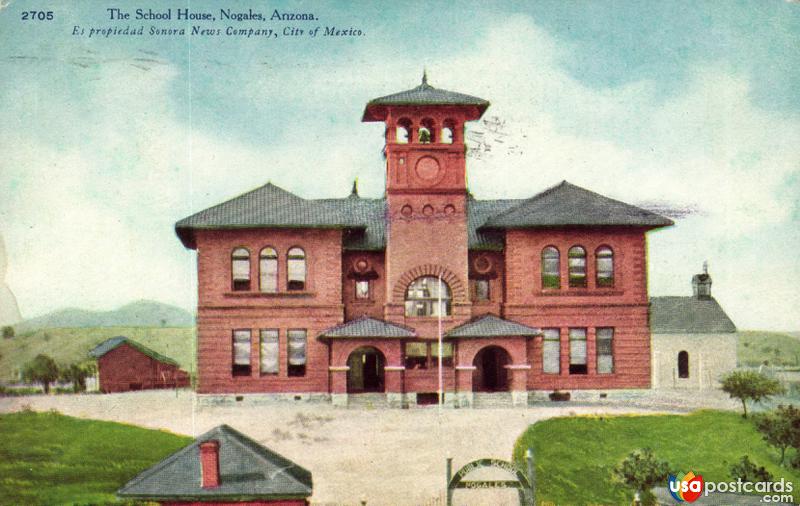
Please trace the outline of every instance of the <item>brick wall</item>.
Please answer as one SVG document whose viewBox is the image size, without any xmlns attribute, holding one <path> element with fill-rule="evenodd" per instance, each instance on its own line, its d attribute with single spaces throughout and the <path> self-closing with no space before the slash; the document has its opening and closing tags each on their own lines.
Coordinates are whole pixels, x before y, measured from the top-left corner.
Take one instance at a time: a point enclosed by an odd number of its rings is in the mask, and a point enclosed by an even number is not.
<svg viewBox="0 0 800 506">
<path fill-rule="evenodd" d="M 329 392 L 328 364 L 329 360 L 327 345 L 316 338 L 322 331 L 343 322 L 341 230 L 260 229 L 244 230 L 197 231 L 199 304 L 198 313 L 198 392 L 205 393 L 291 392 Z M 268 245 L 278 252 L 278 293 L 260 293 L 258 286 L 258 252 Z M 307 359 L 305 376 L 293 377 L 288 376 L 288 334 L 289 329 L 305 329 L 307 333 Z M 231 291 L 231 253 L 236 246 L 249 248 L 251 256 L 251 291 Z M 260 370 L 260 329 L 277 329 L 279 333 L 279 374 L 262 374 Z M 306 289 L 301 291 L 287 291 L 286 255 L 289 249 L 297 246 L 304 248 L 307 265 Z M 232 370 L 233 348 L 233 332 L 236 328 L 251 330 L 250 376 L 234 376 Z"/>
<path fill-rule="evenodd" d="M 511 230 L 506 234 L 506 302 L 504 306 L 505 317 L 536 327 L 561 329 L 561 374 L 543 374 L 542 369 L 542 338 L 537 338 L 529 342 L 529 360 L 532 366 L 528 379 L 529 389 L 632 388 L 646 388 L 650 386 L 650 337 L 648 321 L 646 247 L 644 229 L 621 229 Z M 569 328 L 587 328 L 587 375 L 569 375 Z M 596 374 L 596 334 L 597 327 L 614 327 L 613 351 L 615 372 L 609 374 Z M 543 289 L 541 281 L 541 251 L 547 246 L 555 246 L 560 252 L 561 289 Z M 568 276 L 568 251 L 574 245 L 581 245 L 586 251 L 587 288 L 570 288 Z M 596 287 L 595 251 L 601 246 L 610 246 L 614 252 L 614 287 Z"/>
</svg>

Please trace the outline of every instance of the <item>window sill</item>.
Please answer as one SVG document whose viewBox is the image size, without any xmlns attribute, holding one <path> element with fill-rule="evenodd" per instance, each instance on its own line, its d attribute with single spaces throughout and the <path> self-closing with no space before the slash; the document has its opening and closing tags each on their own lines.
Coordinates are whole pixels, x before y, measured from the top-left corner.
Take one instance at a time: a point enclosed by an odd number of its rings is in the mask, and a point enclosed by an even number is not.
<svg viewBox="0 0 800 506">
<path fill-rule="evenodd" d="M 439 320 L 439 316 L 405 316 L 405 319 L 409 320 L 426 322 L 425 321 L 435 322 Z M 450 315 L 446 316 L 442 316 L 441 319 L 443 321 L 454 321 L 454 316 Z"/>
<path fill-rule="evenodd" d="M 310 297 L 316 296 L 316 292 L 304 291 L 296 291 L 272 292 L 263 292 L 241 291 L 227 292 L 223 294 L 225 297 L 238 298 L 272 298 L 293 297 L 297 298 Z"/>
<path fill-rule="evenodd" d="M 491 300 L 474 300 L 473 299 L 472 304 L 476 306 L 486 306 L 494 304 L 495 302 Z"/>
<path fill-rule="evenodd" d="M 353 305 L 374 305 L 375 301 L 371 299 L 355 299 L 350 302 Z"/>
<path fill-rule="evenodd" d="M 576 288 L 563 290 L 555 289 L 544 289 L 540 290 L 539 295 L 544 296 L 615 296 L 624 294 L 624 290 L 614 289 L 597 289 L 585 288 L 577 289 Z"/>
</svg>

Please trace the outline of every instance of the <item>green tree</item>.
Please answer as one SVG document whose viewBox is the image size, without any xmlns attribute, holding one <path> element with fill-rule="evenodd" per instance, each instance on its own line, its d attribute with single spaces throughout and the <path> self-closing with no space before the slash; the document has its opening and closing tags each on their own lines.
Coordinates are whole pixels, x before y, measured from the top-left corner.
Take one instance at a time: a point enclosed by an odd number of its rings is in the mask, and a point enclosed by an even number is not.
<svg viewBox="0 0 800 506">
<path fill-rule="evenodd" d="M 785 406 L 779 405 L 777 409 L 770 413 L 759 416 L 756 420 L 756 426 L 767 443 L 778 448 L 781 452 L 780 465 L 784 465 L 786 449 L 791 447 L 800 448 L 800 411 L 792 405 Z"/>
<path fill-rule="evenodd" d="M 738 399 L 742 402 L 743 410 L 743 417 L 747 419 L 747 401 L 758 402 L 767 399 L 771 396 L 783 393 L 785 390 L 777 380 L 770 378 L 763 374 L 755 371 L 733 371 L 722 378 L 722 390 L 730 395 L 730 397 Z"/>
<path fill-rule="evenodd" d="M 643 504 L 655 504 L 655 498 L 650 490 L 653 486 L 665 481 L 668 477 L 670 468 L 668 462 L 657 459 L 650 447 L 633 451 L 613 469 L 614 478 L 635 492 L 639 494 Z"/>
<path fill-rule="evenodd" d="M 730 475 L 733 480 L 741 479 L 744 482 L 756 483 L 759 482 L 768 482 L 773 481 L 773 475 L 762 466 L 758 466 L 749 460 L 749 456 L 744 455 L 739 462 L 730 467 Z"/>
<path fill-rule="evenodd" d="M 31 361 L 25 364 L 22 371 L 22 377 L 24 381 L 32 383 L 41 383 L 45 393 L 49 393 L 50 389 L 50 384 L 58 379 L 59 375 L 59 370 L 55 361 L 50 357 L 43 354 L 39 354 Z"/>
<path fill-rule="evenodd" d="M 15 337 L 15 332 L 14 327 L 10 326 L 4 326 L 2 329 L 2 334 L 4 339 L 10 339 L 14 337 Z"/>
<path fill-rule="evenodd" d="M 84 363 L 80 364 L 74 363 L 67 367 L 60 370 L 60 380 L 67 382 L 72 382 L 73 388 L 73 392 L 78 393 L 86 390 L 86 378 L 93 375 L 96 369 L 94 363 Z"/>
</svg>

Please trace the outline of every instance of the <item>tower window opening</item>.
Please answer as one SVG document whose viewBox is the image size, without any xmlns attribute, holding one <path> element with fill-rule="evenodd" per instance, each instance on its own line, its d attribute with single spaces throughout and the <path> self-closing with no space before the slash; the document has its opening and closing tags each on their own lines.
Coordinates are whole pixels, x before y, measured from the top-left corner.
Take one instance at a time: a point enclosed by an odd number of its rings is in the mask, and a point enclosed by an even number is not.
<svg viewBox="0 0 800 506">
<path fill-rule="evenodd" d="M 410 133 L 412 128 L 411 121 L 406 118 L 402 118 L 397 122 L 395 132 L 396 137 L 395 138 L 396 142 L 400 144 L 406 144 L 410 142 Z"/>
<path fill-rule="evenodd" d="M 446 144 L 451 144 L 454 142 L 455 122 L 449 119 L 444 121 L 443 127 L 441 131 L 441 143 Z"/>
<path fill-rule="evenodd" d="M 435 130 L 435 125 L 433 120 L 429 118 L 426 118 L 421 121 L 421 125 L 419 129 L 419 142 L 424 144 L 436 142 L 434 134 Z"/>
</svg>

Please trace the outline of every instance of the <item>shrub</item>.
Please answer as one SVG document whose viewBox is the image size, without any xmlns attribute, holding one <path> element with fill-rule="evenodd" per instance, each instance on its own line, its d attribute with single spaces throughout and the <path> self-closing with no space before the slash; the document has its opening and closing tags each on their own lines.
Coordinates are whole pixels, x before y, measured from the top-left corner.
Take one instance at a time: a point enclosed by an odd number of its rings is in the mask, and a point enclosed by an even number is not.
<svg viewBox="0 0 800 506">
<path fill-rule="evenodd" d="M 744 482 L 756 483 L 757 482 L 768 482 L 773 481 L 773 475 L 762 466 L 758 466 L 754 463 L 750 461 L 748 455 L 743 455 L 740 461 L 732 466 L 730 471 L 730 475 L 733 480 L 741 479 Z"/>
<path fill-rule="evenodd" d="M 75 393 L 86 391 L 86 378 L 93 375 L 96 369 L 94 363 L 84 363 L 82 364 L 72 364 L 66 368 L 62 368 L 60 372 L 60 380 L 67 382 L 71 382 L 73 386 L 71 390 Z"/>
<path fill-rule="evenodd" d="M 669 464 L 665 461 L 657 459 L 650 447 L 633 451 L 621 462 L 614 469 L 614 478 L 635 492 L 641 494 L 642 504 L 655 504 L 655 499 L 649 490 L 655 485 L 666 480 L 669 474 Z"/>
</svg>

